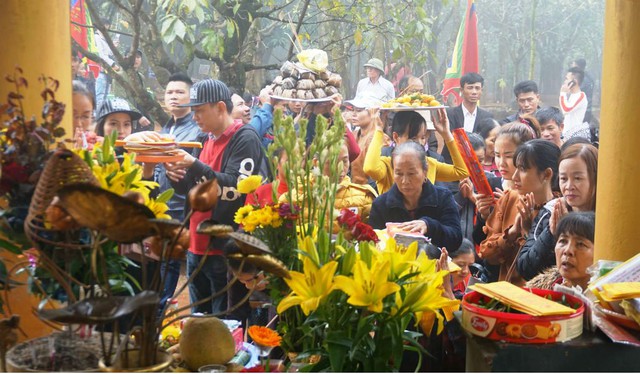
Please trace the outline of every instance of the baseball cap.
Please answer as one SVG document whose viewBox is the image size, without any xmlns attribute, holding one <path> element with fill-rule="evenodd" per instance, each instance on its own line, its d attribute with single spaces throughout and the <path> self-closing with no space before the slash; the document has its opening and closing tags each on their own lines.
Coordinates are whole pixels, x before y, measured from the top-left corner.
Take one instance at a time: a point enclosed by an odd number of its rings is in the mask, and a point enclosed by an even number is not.
<svg viewBox="0 0 640 374">
<path fill-rule="evenodd" d="M 96 122 L 100 122 L 104 118 L 110 114 L 117 113 L 125 113 L 129 114 L 132 120 L 139 120 L 143 115 L 130 105 L 128 101 L 122 98 L 118 97 L 114 97 L 106 100 L 100 108 L 98 117 Z"/>
<path fill-rule="evenodd" d="M 216 103 L 222 101 L 231 101 L 231 94 L 229 88 L 222 81 L 211 79 L 207 79 L 198 82 L 193 85 L 190 90 L 190 103 L 179 105 L 179 107 L 189 107 L 202 105 L 208 103 Z"/>
</svg>

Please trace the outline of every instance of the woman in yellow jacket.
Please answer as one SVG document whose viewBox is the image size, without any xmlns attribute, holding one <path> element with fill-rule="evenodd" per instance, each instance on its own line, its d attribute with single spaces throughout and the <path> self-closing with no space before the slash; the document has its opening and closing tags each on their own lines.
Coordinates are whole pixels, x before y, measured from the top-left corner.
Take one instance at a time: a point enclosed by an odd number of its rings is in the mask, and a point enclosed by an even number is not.
<svg viewBox="0 0 640 374">
<path fill-rule="evenodd" d="M 450 130 L 448 118 L 444 109 L 438 109 L 437 116 L 431 116 L 436 118 L 433 122 L 435 129 L 443 138 L 452 158 L 453 165 L 441 162 L 432 157 L 427 157 L 428 168 L 427 173 L 427 178 L 432 184 L 436 181 L 447 182 L 462 180 L 469 175 L 467 169 Z M 366 154 L 363 168 L 365 173 L 376 181 L 378 193 L 381 194 L 389 190 L 393 184 L 393 172 L 391 164 L 391 156 L 381 155 L 384 136 L 382 120 L 376 115 L 374 120 L 376 129 Z M 426 122 L 423 116 L 415 111 L 397 112 L 392 122 L 392 137 L 396 146 L 408 141 L 414 141 L 424 146 L 428 138 Z"/>
</svg>

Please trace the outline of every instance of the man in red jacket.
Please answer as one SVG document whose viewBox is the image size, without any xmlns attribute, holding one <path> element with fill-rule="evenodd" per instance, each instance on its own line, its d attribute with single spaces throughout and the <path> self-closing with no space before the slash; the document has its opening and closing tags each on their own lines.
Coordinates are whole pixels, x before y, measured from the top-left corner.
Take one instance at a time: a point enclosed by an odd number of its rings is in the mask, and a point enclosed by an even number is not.
<svg viewBox="0 0 640 374">
<path fill-rule="evenodd" d="M 189 251 L 187 255 L 187 272 L 189 276 L 193 273 L 204 256 L 207 255 L 204 266 L 189 285 L 190 297 L 193 303 L 211 296 L 227 285 L 227 267 L 222 251 L 224 240 L 195 233 L 199 223 L 207 219 L 212 219 L 222 224 L 237 226 L 233 221 L 234 214 L 238 208 L 244 205 L 245 198 L 237 190 L 237 182 L 251 175 L 258 174 L 264 161 L 264 156 L 259 136 L 252 126 L 244 126 L 241 119 L 233 119 L 231 115 L 233 108 L 230 91 L 224 83 L 217 80 L 208 79 L 197 83 L 191 88 L 190 103 L 183 105 L 192 107 L 195 121 L 205 135 L 202 151 L 195 149 L 193 154 L 180 150 L 184 158 L 179 162 L 167 164 L 167 173 L 177 193 L 185 194 L 198 183 L 215 178 L 219 186 L 219 201 L 211 212 L 195 212 L 190 219 L 190 231 L 191 239 Z M 212 300 L 192 308 L 192 312 L 215 313 L 226 309 L 226 295 L 220 295 Z"/>
</svg>

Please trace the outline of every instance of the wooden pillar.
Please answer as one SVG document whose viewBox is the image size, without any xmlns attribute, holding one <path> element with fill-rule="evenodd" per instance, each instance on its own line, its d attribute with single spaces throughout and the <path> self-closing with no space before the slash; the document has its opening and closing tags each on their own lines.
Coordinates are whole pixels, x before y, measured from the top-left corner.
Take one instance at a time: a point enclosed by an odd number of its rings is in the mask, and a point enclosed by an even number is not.
<svg viewBox="0 0 640 374">
<path fill-rule="evenodd" d="M 29 118 L 35 115 L 38 121 L 41 117 L 43 101 L 40 95 L 43 86 L 37 80 L 41 75 L 50 76 L 61 82 L 55 98 L 66 105 L 66 111 L 62 124 L 67 133 L 65 137 L 72 138 L 71 68 L 70 63 L 71 55 L 70 32 L 70 1 L 56 0 L 3 0 L 0 15 L 0 50 L 2 54 L 0 58 L 0 102 L 4 104 L 8 93 L 16 88 L 4 80 L 5 75 L 13 73 L 16 65 L 20 66 L 24 71 L 24 77 L 28 80 L 29 88 L 24 94 L 25 115 Z"/>
<path fill-rule="evenodd" d="M 5 75 L 13 73 L 16 65 L 20 66 L 24 72 L 23 76 L 28 80 L 29 86 L 27 90 L 23 90 L 25 117 L 35 116 L 40 121 L 43 101 L 40 95 L 43 86 L 37 80 L 41 75 L 50 76 L 58 80 L 60 85 L 56 95 L 57 100 L 66 104 L 66 111 L 62 124 L 67 134 L 65 138 L 72 138 L 71 68 L 70 63 L 71 55 L 70 32 L 70 4 L 68 0 L 3 0 L 0 16 L 0 103 L 5 103 L 8 92 L 15 90 L 14 86 L 4 80 Z M 27 335 L 19 334 L 20 340 L 42 336 L 51 333 L 51 329 L 35 317 L 32 309 L 38 306 L 38 300 L 27 292 L 25 285 L 10 290 L 8 301 L 13 313 L 21 315 L 20 326 Z M 24 260 L 24 256 L 19 258 L 3 249 L 0 256 L 9 269 L 17 262 Z M 19 281 L 26 281 L 23 275 Z"/>
<path fill-rule="evenodd" d="M 640 12 L 640 0 L 606 0 L 602 94 L 601 129 L 599 156 L 595 245 L 595 259 L 627 260 L 639 252 L 638 237 L 640 230 L 640 151 L 640 127 L 638 123 L 638 100 L 635 94 L 640 83 L 640 34 L 637 29 L 638 22 L 637 16 Z"/>
</svg>

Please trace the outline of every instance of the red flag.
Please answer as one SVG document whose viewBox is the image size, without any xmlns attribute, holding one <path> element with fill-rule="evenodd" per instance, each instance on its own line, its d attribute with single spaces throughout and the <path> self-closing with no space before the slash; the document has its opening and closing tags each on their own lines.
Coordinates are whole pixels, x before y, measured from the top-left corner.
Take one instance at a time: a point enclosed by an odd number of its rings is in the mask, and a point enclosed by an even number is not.
<svg viewBox="0 0 640 374">
<path fill-rule="evenodd" d="M 70 5 L 71 36 L 77 43 L 88 51 L 95 52 L 96 50 L 93 31 L 91 18 L 89 14 L 84 0 L 71 0 Z M 90 72 L 97 78 L 100 71 L 100 66 L 93 61 L 86 58 L 84 59 Z"/>
<path fill-rule="evenodd" d="M 461 104 L 461 98 L 459 94 L 460 84 L 459 82 L 462 75 L 471 72 L 479 72 L 478 47 L 477 16 L 475 5 L 475 0 L 468 0 L 468 4 L 464 19 L 461 23 L 456 40 L 452 57 L 447 69 L 443 83 L 443 88 L 441 93 L 445 102 L 448 95 L 454 95 L 456 105 Z"/>
<path fill-rule="evenodd" d="M 71 0 L 70 18 L 71 24 L 71 35 L 74 40 L 81 46 L 86 49 L 88 49 L 87 34 L 87 28 L 82 25 L 86 25 L 86 20 L 85 11 L 84 0 Z"/>
</svg>

